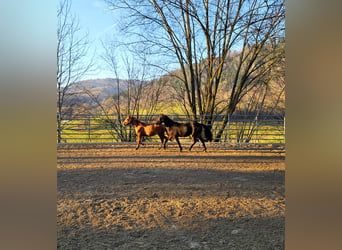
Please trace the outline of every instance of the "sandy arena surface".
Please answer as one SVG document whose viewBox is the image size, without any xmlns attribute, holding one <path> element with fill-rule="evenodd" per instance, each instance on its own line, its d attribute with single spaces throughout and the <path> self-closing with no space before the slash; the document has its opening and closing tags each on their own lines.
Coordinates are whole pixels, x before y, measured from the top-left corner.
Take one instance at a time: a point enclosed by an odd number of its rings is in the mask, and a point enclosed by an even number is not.
<svg viewBox="0 0 342 250">
<path fill-rule="evenodd" d="M 170 142 L 167 150 L 158 150 L 158 145 L 150 143 L 135 151 L 135 144 L 97 145 L 59 145 L 57 164 L 58 183 L 57 210 L 57 249 L 199 249 L 284 249 L 285 179 L 285 154 L 283 148 L 265 147 L 237 149 L 224 145 L 207 144 L 209 152 L 204 152 L 198 144 L 190 151 L 179 152 L 175 142 Z M 189 148 L 185 143 L 184 148 Z"/>
</svg>

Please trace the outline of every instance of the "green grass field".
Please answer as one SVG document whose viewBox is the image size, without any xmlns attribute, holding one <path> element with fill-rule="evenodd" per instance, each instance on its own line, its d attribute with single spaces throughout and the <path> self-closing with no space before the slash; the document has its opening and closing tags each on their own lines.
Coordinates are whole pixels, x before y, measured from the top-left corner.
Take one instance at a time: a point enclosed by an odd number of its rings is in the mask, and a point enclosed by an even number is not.
<svg viewBox="0 0 342 250">
<path fill-rule="evenodd" d="M 110 123 L 107 119 L 92 117 L 92 119 L 82 118 L 63 122 L 63 128 L 61 134 L 61 143 L 107 143 L 130 142 L 135 141 L 136 137 L 132 126 L 123 127 L 119 122 L 113 122 L 114 118 Z M 220 142 L 241 143 L 285 143 L 285 139 L 283 122 L 279 120 L 279 121 L 260 122 L 256 125 L 254 121 L 231 121 L 226 127 L 220 139 Z M 218 131 L 218 124 L 214 123 L 213 125 L 212 132 L 215 140 Z M 145 137 L 144 140 L 149 141 L 159 142 L 158 136 L 151 137 Z M 181 138 L 182 141 L 192 140 L 190 138 Z"/>
</svg>

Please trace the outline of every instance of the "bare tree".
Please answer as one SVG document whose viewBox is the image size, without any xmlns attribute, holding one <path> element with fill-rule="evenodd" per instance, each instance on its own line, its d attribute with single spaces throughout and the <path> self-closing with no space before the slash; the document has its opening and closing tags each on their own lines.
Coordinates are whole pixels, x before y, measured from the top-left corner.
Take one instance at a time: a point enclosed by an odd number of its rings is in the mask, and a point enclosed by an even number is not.
<svg viewBox="0 0 342 250">
<path fill-rule="evenodd" d="M 151 79 L 153 75 L 151 71 L 147 69 L 143 53 L 138 57 L 133 55 L 119 53 L 123 50 L 117 42 L 113 40 L 101 41 L 104 51 L 101 55 L 105 68 L 112 73 L 114 78 L 113 87 L 114 93 L 103 100 L 100 95 L 91 89 L 83 86 L 81 88 L 82 92 L 88 96 L 101 114 L 102 117 L 106 117 L 105 122 L 110 125 L 109 133 L 114 137 L 118 135 L 121 141 L 130 141 L 134 135 L 129 127 L 126 128 L 122 126 L 121 121 L 125 118 L 127 114 L 133 114 L 139 118 L 140 115 L 144 116 L 144 119 L 151 120 L 155 112 L 162 90 L 164 79 Z M 122 79 L 122 75 L 119 74 L 125 71 L 128 79 Z M 119 62 L 123 62 L 123 64 L 119 65 Z M 113 120 L 114 113 L 115 115 Z"/>
<path fill-rule="evenodd" d="M 126 44 L 121 44 L 113 39 L 102 43 L 103 44 L 104 52 L 102 58 L 110 71 L 112 71 L 116 79 L 116 95 L 112 95 L 113 105 L 117 114 L 130 114 L 150 116 L 156 108 L 160 97 L 165 80 L 156 76 L 156 72 L 150 67 L 149 68 L 146 58 L 148 53 L 144 52 L 137 54 L 128 53 L 133 50 Z M 122 76 L 120 77 L 119 72 L 125 72 L 126 74 L 127 80 L 122 80 Z M 120 65 L 119 67 L 120 62 L 124 62 Z M 124 53 L 121 51 L 127 51 Z"/>
<path fill-rule="evenodd" d="M 87 39 L 87 35 L 82 35 L 83 33 L 75 16 L 71 12 L 71 0 L 60 0 L 57 11 L 57 120 L 58 142 L 61 143 L 61 132 L 63 128 L 62 120 L 64 120 L 64 116 L 67 112 L 71 113 L 71 110 L 66 110 L 66 106 L 70 107 L 75 99 L 71 99 L 76 94 L 72 92 L 71 89 L 92 66 L 92 62 L 87 62 L 84 60 L 88 52 L 88 47 L 89 43 Z"/>
<path fill-rule="evenodd" d="M 128 16 L 126 25 L 123 27 L 126 33 L 131 35 L 130 44 L 134 38 L 136 43 L 143 44 L 151 51 L 157 54 L 169 55 L 177 60 L 181 74 L 176 76 L 182 86 L 178 88 L 184 90 L 185 106 L 192 119 L 197 119 L 199 115 L 206 116 L 205 123 L 211 124 L 213 120 L 213 115 L 219 112 L 225 116 L 221 130 L 226 126 L 228 116 L 234 112 L 238 104 L 244 96 L 262 80 L 277 62 L 284 57 L 284 50 L 280 49 L 279 43 L 275 42 L 279 37 L 284 35 L 284 0 L 273 0 L 269 1 L 259 0 L 244 1 L 218 0 L 213 1 L 205 0 L 200 1 L 192 0 L 105 0 L 113 10 L 128 11 L 123 13 Z M 224 101 L 218 101 L 217 96 L 227 62 L 234 50 L 239 50 L 239 59 L 234 67 L 234 75 L 231 79 L 229 93 L 229 97 Z M 271 52 L 268 47 L 272 42 L 274 46 Z M 160 64 L 155 66 L 166 68 Z M 217 139 L 222 135 L 219 131 Z M 224 104 L 224 109 L 218 106 Z"/>
</svg>

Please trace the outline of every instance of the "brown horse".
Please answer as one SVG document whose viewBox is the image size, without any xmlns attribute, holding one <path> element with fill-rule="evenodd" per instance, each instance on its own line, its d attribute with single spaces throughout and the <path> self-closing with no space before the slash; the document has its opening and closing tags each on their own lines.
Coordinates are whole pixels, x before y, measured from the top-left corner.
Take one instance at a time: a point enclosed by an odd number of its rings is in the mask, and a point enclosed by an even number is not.
<svg viewBox="0 0 342 250">
<path fill-rule="evenodd" d="M 160 138 L 162 144 L 161 145 L 159 149 L 163 147 L 165 150 L 168 139 L 164 134 L 166 130 L 165 126 L 162 125 L 152 124 L 149 125 L 145 123 L 130 115 L 128 115 L 122 124 L 126 126 L 130 124 L 134 127 L 137 137 L 137 142 L 136 151 L 140 146 L 140 144 L 145 146 L 145 144 L 141 142 L 142 138 L 142 136 L 151 136 L 158 135 Z"/>
<path fill-rule="evenodd" d="M 204 152 L 207 149 L 204 141 L 204 136 L 208 141 L 212 141 L 213 136 L 210 130 L 211 127 L 201 123 L 195 122 L 197 121 L 192 121 L 185 123 L 179 123 L 172 120 L 167 116 L 162 114 L 159 118 L 156 123 L 159 124 L 164 123 L 167 131 L 168 137 L 168 139 L 174 138 L 178 144 L 180 151 L 182 151 L 182 147 L 179 141 L 179 137 L 186 137 L 191 135 L 193 143 L 192 144 L 189 149 L 190 152 L 192 148 L 198 140 L 198 139 L 201 141 L 204 148 Z"/>
</svg>

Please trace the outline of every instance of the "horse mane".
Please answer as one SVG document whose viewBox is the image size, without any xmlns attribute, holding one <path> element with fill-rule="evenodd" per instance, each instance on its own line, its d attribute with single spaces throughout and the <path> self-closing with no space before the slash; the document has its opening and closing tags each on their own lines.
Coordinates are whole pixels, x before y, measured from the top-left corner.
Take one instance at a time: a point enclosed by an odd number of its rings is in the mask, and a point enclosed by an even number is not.
<svg viewBox="0 0 342 250">
<path fill-rule="evenodd" d="M 135 125 L 141 124 L 140 125 L 144 126 L 148 125 L 146 123 L 141 121 L 134 117 L 131 117 L 132 123 L 133 123 L 134 121 Z"/>
<path fill-rule="evenodd" d="M 164 122 L 166 125 L 165 120 L 167 121 L 167 123 L 178 125 L 181 124 L 173 120 L 166 115 L 163 114 L 159 117 L 163 117 L 164 121 Z"/>
</svg>

